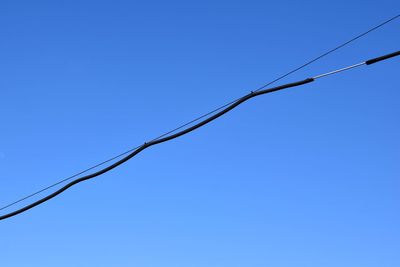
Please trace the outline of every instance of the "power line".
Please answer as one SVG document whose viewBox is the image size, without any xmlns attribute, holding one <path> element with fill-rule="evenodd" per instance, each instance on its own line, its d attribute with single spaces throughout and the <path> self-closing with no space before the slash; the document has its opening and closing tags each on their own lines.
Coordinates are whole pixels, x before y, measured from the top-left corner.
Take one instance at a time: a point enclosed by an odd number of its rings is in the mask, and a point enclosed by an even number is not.
<svg viewBox="0 0 400 267">
<path fill-rule="evenodd" d="M 292 74 L 322 58 L 338 50 L 343 47 L 368 34 L 376 30 L 390 22 L 395 20 L 399 18 L 400 14 L 387 20 L 364 32 L 349 40 L 330 50 L 315 58 L 300 66 L 268 83 L 258 88 L 252 92 L 252 94 L 257 92 L 278 81 Z M 137 146 L 109 159 L 97 164 L 78 173 L 68 177 L 42 189 L 17 200 L 0 208 L 2 210 L 15 205 L 23 201 L 41 193 L 72 179 L 78 176 L 103 165 L 135 151 L 136 151 L 143 146 Z M 238 98 L 217 108 L 192 120 L 153 139 L 145 144 L 152 143 L 158 141 L 167 136 L 179 130 L 213 114 L 233 104 L 243 98 Z M 96 173 L 100 172 L 113 166 L 120 161 L 119 161 L 104 169 L 97 172 Z M 356 66 L 351 66 L 337 71 L 343 71 Z M 0 220 L 6 218 L 2 218 L 8 215 L 0 216 Z M 328 73 L 323 76 L 329 75 L 334 73 Z M 319 78 L 324 76 L 319 77 L 314 77 L 314 79 Z M 74 180 L 72 183 L 76 184 Z M 124 160 L 125 158 L 121 159 Z"/>
<path fill-rule="evenodd" d="M 399 51 L 359 63 L 351 66 L 336 70 L 309 78 L 295 82 L 286 84 L 272 88 L 254 91 L 240 98 L 236 101 L 219 112 L 196 124 L 190 127 L 165 137 L 148 142 L 145 143 L 137 148 L 128 155 L 118 161 L 107 167 L 94 173 L 85 176 L 77 179 L 69 183 L 58 190 L 41 199 L 13 212 L 0 216 L 0 220 L 6 219 L 15 216 L 49 200 L 65 191 L 74 185 L 101 175 L 117 167 L 137 155 L 142 151 L 152 146 L 172 140 L 187 134 L 213 121 L 227 113 L 248 100 L 258 96 L 293 87 L 299 86 L 313 82 L 317 79 L 342 72 L 348 70 L 365 65 L 369 65 L 400 55 L 400 51 Z"/>
</svg>

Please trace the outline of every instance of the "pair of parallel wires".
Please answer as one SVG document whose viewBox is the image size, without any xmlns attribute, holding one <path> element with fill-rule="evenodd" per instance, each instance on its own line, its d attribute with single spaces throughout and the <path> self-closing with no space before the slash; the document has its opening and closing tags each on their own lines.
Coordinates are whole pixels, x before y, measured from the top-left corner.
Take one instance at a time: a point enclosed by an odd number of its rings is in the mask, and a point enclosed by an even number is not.
<svg viewBox="0 0 400 267">
<path fill-rule="evenodd" d="M 315 58 L 260 87 L 246 95 L 229 102 L 188 122 L 161 135 L 139 146 L 135 147 L 86 169 L 35 192 L 17 200 L 0 208 L 0 211 L 8 208 L 33 197 L 59 185 L 71 180 L 77 178 L 54 192 L 34 202 L 7 214 L 0 216 L 0 221 L 15 216 L 41 204 L 60 194 L 69 188 L 79 183 L 93 178 L 103 174 L 115 168 L 129 160 L 144 150 L 154 145 L 169 141 L 191 132 L 207 124 L 225 114 L 251 98 L 273 92 L 306 84 L 329 75 L 335 74 L 365 65 L 370 65 L 400 55 L 400 51 L 375 58 L 343 68 L 319 75 L 296 82 L 266 89 L 269 86 L 304 68 L 309 65 L 344 47 L 374 31 L 395 20 L 400 18 L 400 14 L 385 21 L 347 41 Z M 81 175 L 113 161 L 120 159 L 110 165 L 91 174 L 78 178 Z"/>
</svg>

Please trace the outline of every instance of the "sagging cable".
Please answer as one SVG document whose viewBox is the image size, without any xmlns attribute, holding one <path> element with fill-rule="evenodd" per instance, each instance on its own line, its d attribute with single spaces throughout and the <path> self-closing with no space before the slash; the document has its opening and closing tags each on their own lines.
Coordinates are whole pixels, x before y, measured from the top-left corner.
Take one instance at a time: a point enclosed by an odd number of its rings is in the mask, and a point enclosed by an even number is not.
<svg viewBox="0 0 400 267">
<path fill-rule="evenodd" d="M 187 134 L 213 121 L 232 110 L 241 104 L 254 97 L 274 92 L 285 89 L 304 85 L 312 82 L 320 78 L 339 73 L 364 65 L 369 65 L 391 58 L 395 57 L 400 55 L 400 51 L 396 52 L 379 57 L 368 60 L 364 62 L 353 65 L 309 78 L 295 82 L 257 91 L 252 91 L 244 96 L 235 101 L 219 112 L 209 117 L 190 127 L 165 137 L 146 142 L 141 146 L 138 147 L 129 154 L 111 165 L 93 173 L 82 177 L 72 181 L 56 191 L 30 204 L 10 213 L 0 216 L 0 221 L 17 215 L 33 208 L 51 199 L 65 191 L 71 187 L 79 183 L 93 178 L 108 172 L 129 160 L 144 150 L 152 146 L 166 142 Z"/>
</svg>

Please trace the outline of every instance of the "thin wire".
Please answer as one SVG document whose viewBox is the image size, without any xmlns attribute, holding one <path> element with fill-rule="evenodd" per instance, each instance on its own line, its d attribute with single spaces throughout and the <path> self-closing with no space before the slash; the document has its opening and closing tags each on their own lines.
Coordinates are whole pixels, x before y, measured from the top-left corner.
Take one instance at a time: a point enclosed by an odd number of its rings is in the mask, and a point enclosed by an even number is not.
<svg viewBox="0 0 400 267">
<path fill-rule="evenodd" d="M 73 186 L 84 181 L 91 179 L 106 173 L 116 168 L 136 156 L 144 150 L 152 146 L 176 139 L 206 125 L 220 117 L 252 98 L 258 96 L 293 87 L 304 85 L 315 81 L 315 78 L 308 78 L 303 80 L 261 90 L 257 92 L 252 91 L 252 92 L 243 96 L 237 101 L 215 114 L 189 127 L 155 141 L 146 142 L 142 145 L 121 159 L 106 167 L 95 172 L 76 179 L 68 183 L 59 189 L 48 195 L 19 209 L 7 214 L 1 215 L 0 220 L 8 219 L 33 208 L 59 195 Z M 395 52 L 364 61 L 365 64 L 357 64 L 327 73 L 331 74 L 336 74 L 346 70 L 350 70 L 356 66 L 369 65 L 398 56 L 400 56 L 400 51 Z M 320 77 L 328 76 L 326 74 L 315 76 Z"/>
<path fill-rule="evenodd" d="M 259 91 L 276 82 L 302 69 L 320 59 L 338 50 L 364 36 L 399 18 L 400 14 L 395 16 L 366 31 L 351 39 L 328 51 L 317 57 L 298 67 L 287 73 L 258 88 L 254 92 Z M 92 167 L 86 169 L 46 187 L 34 193 L 30 194 L 0 208 L 2 210 L 15 205 L 23 201 L 41 193 L 78 176 L 91 170 L 110 162 L 127 154 L 139 148 L 141 146 L 137 146 L 109 159 L 97 164 Z M 236 99 L 190 121 L 153 139 L 149 142 L 152 142 L 164 137 L 200 120 L 217 112 L 239 100 L 240 98 Z"/>
<path fill-rule="evenodd" d="M 16 204 L 25 200 L 41 193 L 48 190 L 49 189 L 63 183 L 80 175 L 98 167 L 112 161 L 129 153 L 135 150 L 141 146 L 138 146 L 111 158 L 95 165 L 82 171 L 57 182 L 42 189 L 24 197 L 1 208 L 0 209 L 1 210 L 5 209 Z"/>
<path fill-rule="evenodd" d="M 400 14 L 397 15 L 389 19 L 361 34 L 336 47 L 328 51 L 308 62 L 291 71 L 284 75 L 261 87 L 255 91 L 260 90 L 271 84 L 276 82 L 292 74 L 322 58 L 336 51 L 349 44 L 378 29 L 390 22 L 395 20 L 399 18 Z"/>
<path fill-rule="evenodd" d="M 314 79 L 316 79 L 331 75 L 336 74 L 340 72 L 346 71 L 351 69 L 365 65 L 366 65 L 366 62 L 363 62 L 356 64 L 343 68 L 332 71 L 325 73 L 312 77 Z"/>
</svg>

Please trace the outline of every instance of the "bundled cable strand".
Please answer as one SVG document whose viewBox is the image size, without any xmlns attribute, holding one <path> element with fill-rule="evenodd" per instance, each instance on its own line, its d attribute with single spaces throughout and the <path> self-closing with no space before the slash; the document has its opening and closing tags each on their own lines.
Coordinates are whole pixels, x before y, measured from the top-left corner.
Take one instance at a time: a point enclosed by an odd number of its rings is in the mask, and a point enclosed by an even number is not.
<svg viewBox="0 0 400 267">
<path fill-rule="evenodd" d="M 255 91 L 259 91 L 276 82 L 298 71 L 328 55 L 338 50 L 360 38 L 361 38 L 370 33 L 399 18 L 400 14 L 393 17 L 358 35 L 334 48 L 313 59 L 298 67 L 268 83 L 255 90 Z M 61 180 L 40 190 L 19 199 L 0 208 L 0 211 L 15 205 L 21 202 L 39 194 L 52 188 L 68 181 L 80 175 L 104 165 L 130 153 L 139 147 L 135 147 L 109 159 L 104 161 Z M 212 115 L 237 101 L 239 99 L 236 99 L 219 107 L 188 122 L 153 139 L 152 142 L 175 132 L 188 126 L 202 119 Z"/>
<path fill-rule="evenodd" d="M 400 15 L 397 15 L 383 22 L 351 39 L 328 51 L 283 75 L 255 90 L 256 91 L 262 90 L 264 88 L 298 71 L 328 55 L 338 50 L 360 38 L 370 33 L 399 18 Z M 109 159 L 104 161 L 61 180 L 40 190 L 19 199 L 4 206 L 0 208 L 0 211 L 15 205 L 21 202 L 39 194 L 52 188 L 68 181 L 80 175 L 104 165 L 130 153 L 139 147 L 135 147 Z M 236 99 L 219 107 L 188 122 L 153 139 L 152 141 L 154 141 L 173 133 L 190 125 L 217 112 L 222 109 L 228 106 L 239 99 Z"/>
<path fill-rule="evenodd" d="M 255 90 L 258 91 L 296 72 L 305 67 L 345 46 L 366 35 L 370 33 L 399 18 L 400 14 L 387 20 L 364 32 L 347 41 L 315 58 L 285 74 L 280 76 L 277 78 Z M 21 202 L 59 185 L 79 176 L 80 175 L 104 165 L 124 156 L 130 153 L 136 149 L 141 146 L 137 146 L 109 159 L 104 161 L 61 180 L 40 190 L 19 199 L 4 206 L 0 208 L 0 211 L 15 205 Z M 238 98 L 215 109 L 192 120 L 151 140 L 153 141 L 157 140 L 175 132 L 188 126 L 202 119 L 212 115 L 226 107 L 232 104 L 240 98 Z"/>
<path fill-rule="evenodd" d="M 71 187 L 79 183 L 96 177 L 110 171 L 134 157 L 144 150 L 152 146 L 172 140 L 187 134 L 215 120 L 247 101 L 255 97 L 274 92 L 285 89 L 304 85 L 313 82 L 317 79 L 342 72 L 348 70 L 365 65 L 370 65 L 400 55 L 400 51 L 396 52 L 372 59 L 344 68 L 295 82 L 286 84 L 272 88 L 255 91 L 253 91 L 240 98 L 222 110 L 198 123 L 188 128 L 167 136 L 147 142 L 138 147 L 129 154 L 116 162 L 105 168 L 98 171 L 75 180 L 69 183 L 58 190 L 41 199 L 13 212 L 0 216 L 0 220 L 2 220 L 15 216 L 51 199 L 65 191 Z"/>
</svg>

